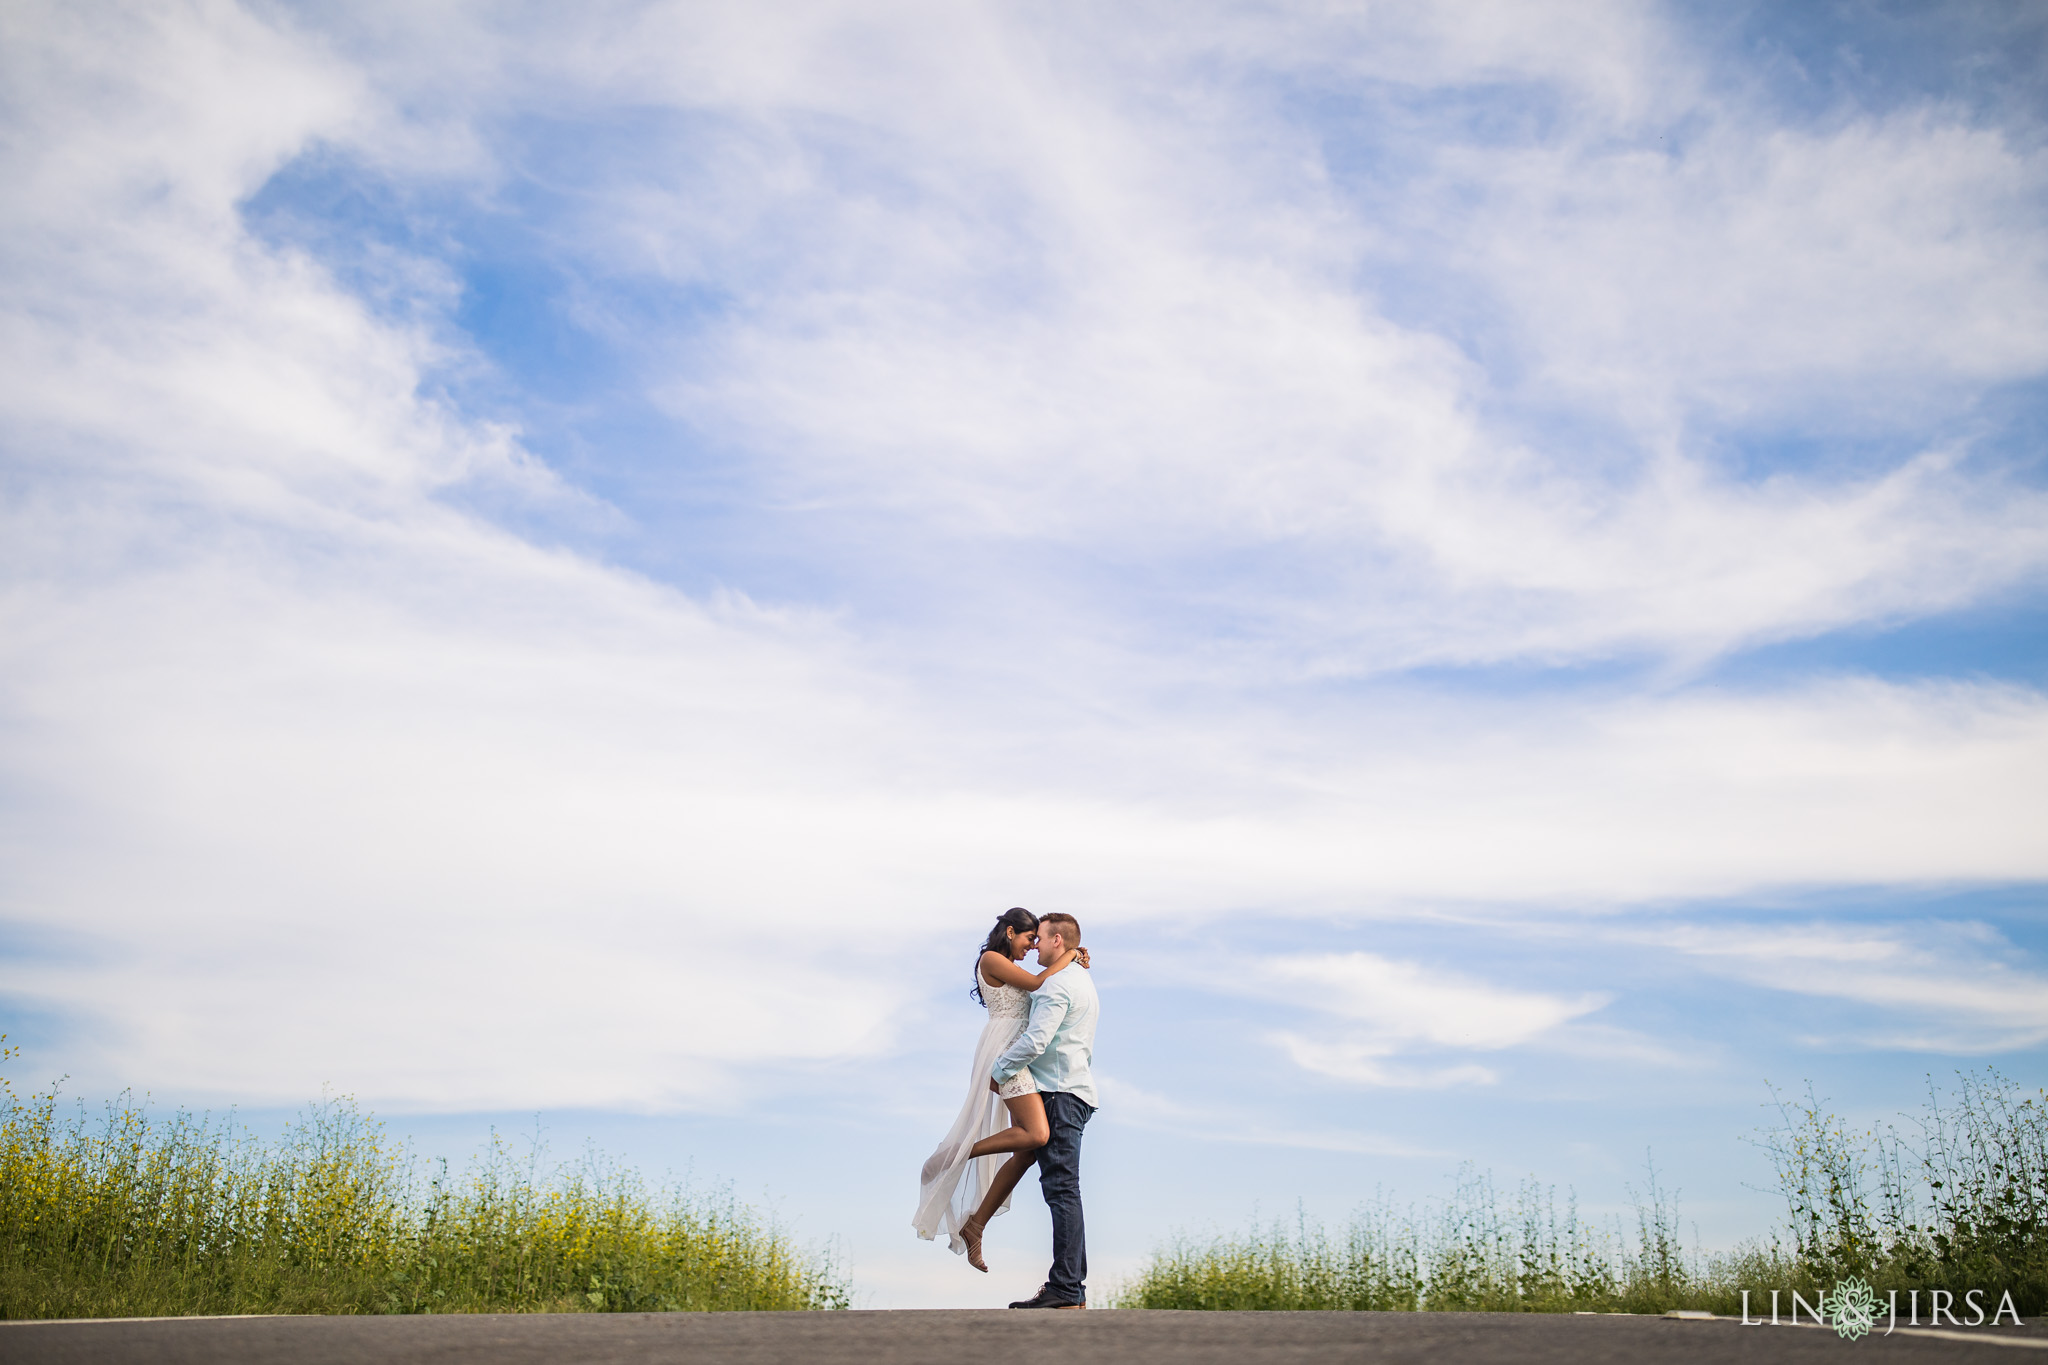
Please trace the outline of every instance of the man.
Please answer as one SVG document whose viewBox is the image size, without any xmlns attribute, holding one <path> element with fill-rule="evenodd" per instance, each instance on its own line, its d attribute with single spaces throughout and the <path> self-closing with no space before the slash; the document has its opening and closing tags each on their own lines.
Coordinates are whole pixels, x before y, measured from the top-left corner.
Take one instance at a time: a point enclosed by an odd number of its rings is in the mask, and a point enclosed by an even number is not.
<svg viewBox="0 0 2048 1365">
<path fill-rule="evenodd" d="M 1041 1094 L 1050 1130 L 1049 1140 L 1036 1153 L 1042 1192 L 1051 1214 L 1053 1258 L 1048 1280 L 1032 1299 L 1010 1303 L 1011 1308 L 1085 1308 L 1086 1263 L 1084 1223 L 1079 1186 L 1079 1150 L 1084 1127 L 1097 1108 L 1097 1094 L 1089 1071 L 1100 1003 L 1089 972 L 1067 970 L 1053 976 L 1033 994 L 1027 1027 L 994 1064 L 991 1078 L 1000 1085 L 1028 1065 Z M 1081 948 L 1080 927 L 1072 916 L 1056 913 L 1039 918 L 1036 950 L 1040 967 L 1047 966 L 1068 948 Z"/>
</svg>

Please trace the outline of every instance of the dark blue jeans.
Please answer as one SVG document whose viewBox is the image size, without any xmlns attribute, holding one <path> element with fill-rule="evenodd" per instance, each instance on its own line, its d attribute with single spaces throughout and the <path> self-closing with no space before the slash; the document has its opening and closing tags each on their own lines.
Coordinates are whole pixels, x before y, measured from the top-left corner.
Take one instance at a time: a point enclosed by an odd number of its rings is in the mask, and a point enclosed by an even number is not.
<svg viewBox="0 0 2048 1365">
<path fill-rule="evenodd" d="M 1087 1268 L 1084 1221 L 1079 1176 L 1080 1146 L 1085 1126 L 1096 1110 L 1074 1095 L 1066 1092 L 1048 1092 L 1042 1096 L 1050 1130 L 1049 1140 L 1036 1154 L 1042 1194 L 1052 1217 L 1053 1262 L 1046 1283 L 1056 1296 L 1067 1302 L 1084 1303 Z"/>
</svg>

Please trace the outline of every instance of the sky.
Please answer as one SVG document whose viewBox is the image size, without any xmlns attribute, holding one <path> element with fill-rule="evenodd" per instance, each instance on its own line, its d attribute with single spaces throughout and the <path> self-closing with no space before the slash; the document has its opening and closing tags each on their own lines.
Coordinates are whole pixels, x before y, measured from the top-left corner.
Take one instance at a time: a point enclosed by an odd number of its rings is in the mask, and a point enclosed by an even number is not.
<svg viewBox="0 0 2048 1365">
<path fill-rule="evenodd" d="M 959 1104 L 980 1013 L 967 994 L 973 950 L 1005 906 L 1077 915 L 1104 1003 L 1084 1179 L 1097 1295 L 1171 1237 L 1442 1194 L 1466 1165 L 1624 1216 L 1654 1166 L 1700 1246 L 1767 1235 L 1781 1208 L 1753 1135 L 1805 1084 L 1856 1123 L 1913 1110 L 1934 1079 L 1988 1066 L 2034 1090 L 2048 1074 L 2048 14 L 2002 3 L 894 3 L 18 3 L 0 28 L 0 1016 L 20 1083 L 278 1120 L 320 1095 L 351 1095 L 428 1150 L 464 1154 L 495 1128 L 733 1188 L 845 1264 L 868 1307 L 1001 1305 L 1042 1279 L 1046 1217 L 1029 1185 L 991 1236 L 988 1278 L 909 1232 L 918 1168 Z"/>
</svg>

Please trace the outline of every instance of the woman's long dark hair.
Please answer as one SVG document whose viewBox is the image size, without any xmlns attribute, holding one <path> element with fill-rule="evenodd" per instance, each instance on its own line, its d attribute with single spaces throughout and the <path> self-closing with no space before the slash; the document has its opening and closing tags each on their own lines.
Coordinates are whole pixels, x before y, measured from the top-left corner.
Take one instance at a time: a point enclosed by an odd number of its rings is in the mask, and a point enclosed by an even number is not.
<svg viewBox="0 0 2048 1365">
<path fill-rule="evenodd" d="M 1025 934 L 1035 932 L 1039 920 L 1032 912 L 1020 907 L 1013 907 L 1000 915 L 984 944 L 975 954 L 974 983 L 971 994 L 976 1001 L 986 1008 L 986 1001 L 982 995 L 980 960 L 982 952 L 994 951 L 1009 958 L 1009 931 Z"/>
</svg>

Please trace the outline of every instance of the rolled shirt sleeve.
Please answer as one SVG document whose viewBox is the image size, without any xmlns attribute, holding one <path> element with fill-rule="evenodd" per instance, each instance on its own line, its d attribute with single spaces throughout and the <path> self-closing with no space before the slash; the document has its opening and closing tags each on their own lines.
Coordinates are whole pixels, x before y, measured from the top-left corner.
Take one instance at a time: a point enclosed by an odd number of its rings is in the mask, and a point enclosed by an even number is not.
<svg viewBox="0 0 2048 1365">
<path fill-rule="evenodd" d="M 1050 984 L 1034 993 L 1026 1027 L 993 1065 L 991 1076 L 998 1084 L 1005 1083 L 1046 1050 L 1069 1010 L 1070 1002 L 1064 991 L 1053 989 Z"/>
</svg>

